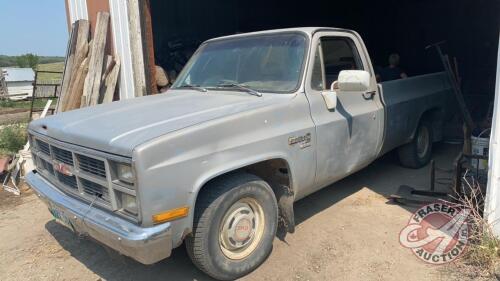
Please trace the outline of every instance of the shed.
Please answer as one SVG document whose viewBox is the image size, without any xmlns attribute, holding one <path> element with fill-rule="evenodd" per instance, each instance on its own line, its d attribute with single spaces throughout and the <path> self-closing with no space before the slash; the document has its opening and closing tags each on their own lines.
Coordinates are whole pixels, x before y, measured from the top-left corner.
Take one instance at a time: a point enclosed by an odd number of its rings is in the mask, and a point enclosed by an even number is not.
<svg viewBox="0 0 500 281">
<path fill-rule="evenodd" d="M 10 99 L 14 100 L 25 99 L 32 96 L 33 92 L 33 84 L 35 75 L 33 70 L 30 68 L 16 68 L 10 67 L 8 68 L 2 68 L 3 75 L 7 89 L 8 94 Z"/>
</svg>

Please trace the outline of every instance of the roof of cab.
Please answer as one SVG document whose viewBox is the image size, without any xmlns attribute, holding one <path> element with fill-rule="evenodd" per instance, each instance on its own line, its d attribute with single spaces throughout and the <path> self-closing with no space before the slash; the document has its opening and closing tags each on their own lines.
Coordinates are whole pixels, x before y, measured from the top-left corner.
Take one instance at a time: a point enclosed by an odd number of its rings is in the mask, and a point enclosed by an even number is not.
<svg viewBox="0 0 500 281">
<path fill-rule="evenodd" d="M 206 42 L 235 38 L 256 35 L 261 35 L 277 33 L 288 32 L 301 32 L 311 36 L 315 33 L 319 31 L 335 31 L 354 32 L 351 30 L 341 28 L 327 27 L 298 27 L 296 28 L 292 28 L 278 29 L 259 31 L 255 32 L 243 33 L 219 37 L 207 40 Z"/>
</svg>

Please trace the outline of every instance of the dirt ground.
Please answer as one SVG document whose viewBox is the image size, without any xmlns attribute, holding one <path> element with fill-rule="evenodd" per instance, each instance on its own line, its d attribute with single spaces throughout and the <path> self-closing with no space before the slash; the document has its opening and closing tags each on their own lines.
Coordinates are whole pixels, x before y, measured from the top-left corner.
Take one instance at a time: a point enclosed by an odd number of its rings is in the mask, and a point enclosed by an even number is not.
<svg viewBox="0 0 500 281">
<path fill-rule="evenodd" d="M 296 203 L 296 232 L 286 236 L 285 241 L 275 240 L 273 250 L 267 261 L 259 268 L 242 280 L 452 280 L 461 278 L 452 265 L 444 267 L 427 265 L 416 258 L 410 251 L 399 245 L 398 235 L 410 216 L 412 208 L 393 204 L 385 196 L 394 193 L 401 184 L 424 188 L 429 186 L 428 168 L 413 170 L 399 167 L 393 155 L 389 155 L 377 161 L 365 169 Z M 200 280 L 211 280 L 192 265 L 183 246 L 177 249 L 170 258 L 151 266 L 144 266 L 128 258 L 119 255 L 91 241 L 76 237 L 73 233 L 53 221 L 45 206 L 32 192 L 26 190 L 20 198 L 0 191 L 0 280 Z M 434 155 L 437 167 L 449 169 L 460 147 L 447 145 L 436 145 Z"/>
</svg>

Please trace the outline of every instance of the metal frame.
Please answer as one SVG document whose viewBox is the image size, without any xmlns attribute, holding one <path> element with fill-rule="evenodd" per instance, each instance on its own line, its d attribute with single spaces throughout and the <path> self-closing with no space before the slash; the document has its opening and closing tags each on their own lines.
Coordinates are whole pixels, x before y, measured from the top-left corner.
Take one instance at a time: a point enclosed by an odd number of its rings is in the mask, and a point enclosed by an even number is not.
<svg viewBox="0 0 500 281">
<path fill-rule="evenodd" d="M 35 99 L 42 99 L 51 98 L 60 99 L 57 95 L 57 90 L 59 89 L 57 88 L 61 86 L 61 83 L 55 84 L 56 83 L 42 84 L 39 85 L 48 86 L 54 86 L 54 91 L 53 96 L 47 97 L 36 97 L 38 82 L 37 83 L 38 73 L 46 73 L 63 74 L 63 72 L 61 71 L 37 71 L 39 70 L 35 71 L 35 76 L 33 84 L 33 94 L 32 92 L 30 111 L 29 120 L 33 120 L 32 119 L 33 112 L 42 112 L 44 108 L 40 109 L 34 109 L 34 103 Z M 54 114 L 55 108 L 53 109 L 49 109 L 51 112 L 51 114 Z"/>
</svg>

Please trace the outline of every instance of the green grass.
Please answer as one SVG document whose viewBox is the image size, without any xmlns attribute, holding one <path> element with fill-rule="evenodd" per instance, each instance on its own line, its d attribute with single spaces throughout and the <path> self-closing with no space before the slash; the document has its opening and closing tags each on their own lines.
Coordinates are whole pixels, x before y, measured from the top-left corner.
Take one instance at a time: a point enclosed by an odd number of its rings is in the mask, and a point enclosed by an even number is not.
<svg viewBox="0 0 500 281">
<path fill-rule="evenodd" d="M 0 100 L 0 109 L 3 108 L 22 108 L 27 109 L 31 108 L 31 100 L 14 101 L 10 100 Z M 34 108 L 44 108 L 49 98 L 45 98 L 41 99 L 36 99 L 34 103 Z M 52 102 L 51 107 L 54 108 L 56 103 L 57 99 L 52 98 Z"/>
<path fill-rule="evenodd" d="M 27 141 L 27 132 L 26 130 L 27 124 L 23 123 L 24 124 L 17 124 L 7 125 L 0 129 L 0 156 L 5 155 L 10 155 L 14 154 L 18 151 L 23 148 Z"/>
<path fill-rule="evenodd" d="M 55 73 L 38 73 L 37 82 L 40 84 L 46 83 L 50 83 L 63 80 L 62 79 L 62 73 L 61 74 Z M 56 62 L 54 63 L 40 64 L 37 66 L 37 70 L 40 71 L 54 71 L 61 72 L 64 70 L 64 62 Z"/>
</svg>

